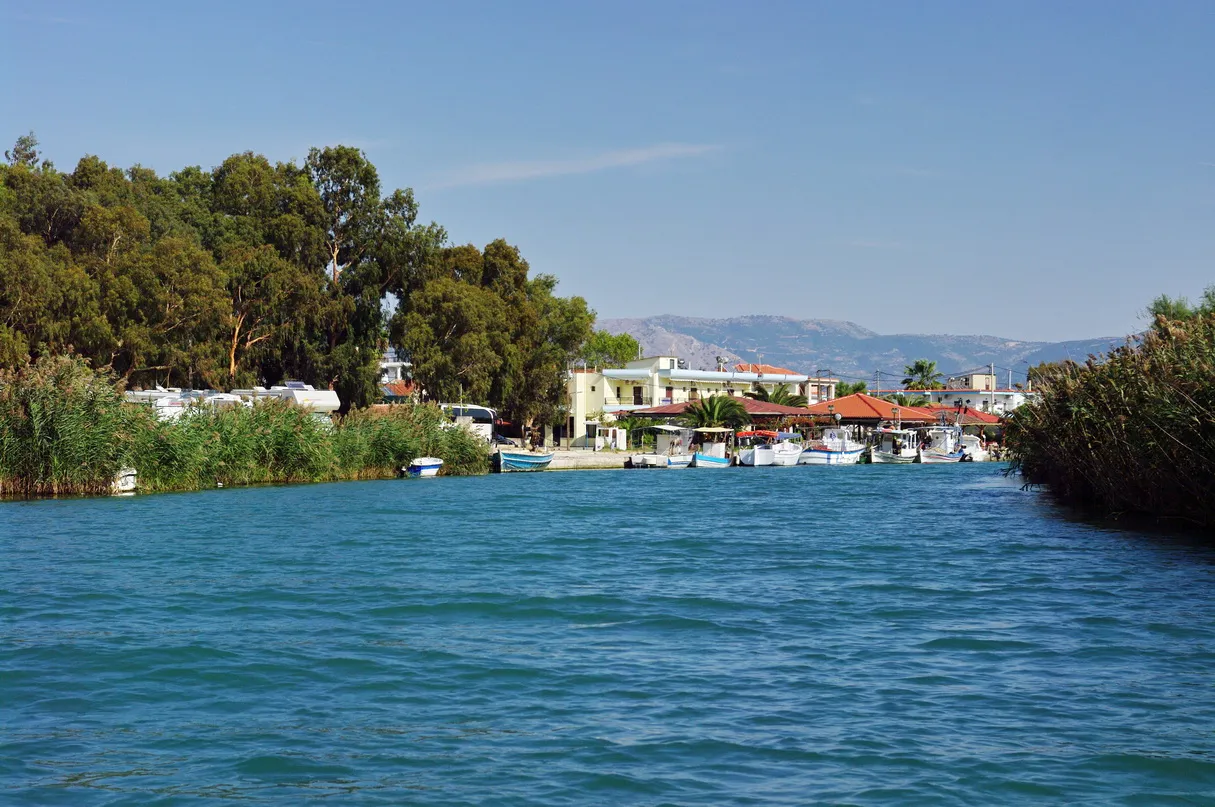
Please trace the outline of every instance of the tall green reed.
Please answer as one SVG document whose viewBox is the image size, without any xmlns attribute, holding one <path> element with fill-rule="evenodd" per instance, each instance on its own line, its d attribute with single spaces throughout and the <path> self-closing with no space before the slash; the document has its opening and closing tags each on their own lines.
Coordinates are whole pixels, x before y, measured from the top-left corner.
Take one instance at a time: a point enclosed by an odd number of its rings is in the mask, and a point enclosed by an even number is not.
<svg viewBox="0 0 1215 807">
<path fill-rule="evenodd" d="M 357 411 L 333 422 L 284 401 L 261 401 L 252 407 L 191 406 L 176 420 L 158 421 L 150 407 L 124 403 L 112 377 L 91 371 L 78 359 L 48 359 L 20 372 L 0 376 L 0 494 L 26 496 L 107 493 L 119 469 L 129 466 L 136 468 L 140 491 L 178 491 L 223 486 L 391 477 L 418 455 L 444 458 L 443 474 L 484 474 L 489 468 L 488 446 L 468 431 L 453 427 L 437 406 L 401 404 L 381 412 Z"/>
<path fill-rule="evenodd" d="M 1009 420 L 1006 437 L 1013 462 L 1028 483 L 1044 485 L 1061 500 L 1106 513 L 1132 513 L 1182 521 L 1206 528 L 1215 527 L 1215 316 L 1207 315 L 1179 321 L 1158 320 L 1154 328 L 1103 357 L 1091 357 L 1085 364 L 1067 363 L 1052 366 L 1039 383 L 1041 398 L 1018 409 Z"/>
</svg>

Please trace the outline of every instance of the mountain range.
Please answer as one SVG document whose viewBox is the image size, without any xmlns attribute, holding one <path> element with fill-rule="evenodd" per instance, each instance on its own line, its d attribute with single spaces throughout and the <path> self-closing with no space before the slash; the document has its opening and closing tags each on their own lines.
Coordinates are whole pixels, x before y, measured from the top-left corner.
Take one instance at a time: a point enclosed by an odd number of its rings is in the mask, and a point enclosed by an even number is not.
<svg viewBox="0 0 1215 807">
<path fill-rule="evenodd" d="M 717 319 L 663 315 L 645 318 L 599 320 L 598 326 L 612 333 L 628 333 L 640 342 L 645 355 L 673 355 L 686 359 L 692 369 L 716 369 L 718 356 L 729 362 L 759 362 L 789 368 L 802 373 L 868 381 L 871 387 L 896 387 L 904 374 L 903 368 L 919 358 L 934 361 L 945 375 L 960 374 L 995 364 L 1000 385 L 1007 384 L 1010 369 L 1015 383 L 1023 382 L 1027 366 L 1070 358 L 1081 362 L 1091 354 L 1103 353 L 1124 342 L 1124 337 L 1107 337 L 1061 342 L 1036 342 L 981 335 L 881 334 L 851 322 L 821 319 L 802 320 L 785 317 L 757 315 Z"/>
</svg>

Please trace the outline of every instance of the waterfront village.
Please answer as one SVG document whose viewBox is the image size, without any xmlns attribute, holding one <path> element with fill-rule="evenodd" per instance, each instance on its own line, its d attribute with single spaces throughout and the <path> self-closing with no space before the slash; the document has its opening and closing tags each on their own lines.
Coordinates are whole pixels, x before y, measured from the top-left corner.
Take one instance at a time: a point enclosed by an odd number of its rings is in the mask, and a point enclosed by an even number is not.
<svg viewBox="0 0 1215 807">
<path fill-rule="evenodd" d="M 493 409 L 470 402 L 439 402 L 454 426 L 466 428 L 492 444 L 495 470 L 505 471 L 584 468 L 727 467 L 731 465 L 773 465 L 966 462 L 999 459 L 1002 419 L 1034 394 L 1019 387 L 999 387 L 992 367 L 954 375 L 932 389 L 881 389 L 838 395 L 840 378 L 808 375 L 788 368 L 759 363 L 730 364 L 720 358 L 715 369 L 693 369 L 678 355 L 643 357 L 612 368 L 571 367 L 566 374 L 565 422 L 528 431 L 499 417 Z M 202 394 L 161 389 L 128 393 L 128 399 L 151 404 L 162 417 L 174 417 L 193 403 L 246 406 L 261 398 L 283 398 L 327 418 L 341 407 L 336 393 L 296 383 L 281 386 Z M 381 409 L 426 398 L 411 378 L 409 362 L 391 351 L 380 362 Z M 443 463 L 439 458 L 421 458 L 403 471 L 419 476 L 437 475 Z"/>
</svg>

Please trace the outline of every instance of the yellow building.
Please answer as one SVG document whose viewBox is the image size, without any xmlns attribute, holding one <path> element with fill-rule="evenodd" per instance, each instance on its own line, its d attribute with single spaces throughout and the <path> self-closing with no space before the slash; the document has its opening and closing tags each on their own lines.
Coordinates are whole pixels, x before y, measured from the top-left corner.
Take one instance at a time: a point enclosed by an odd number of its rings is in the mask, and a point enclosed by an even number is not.
<svg viewBox="0 0 1215 807">
<path fill-rule="evenodd" d="M 606 422 L 638 409 L 697 400 L 716 395 L 742 396 L 757 384 L 771 391 L 783 383 L 797 394 L 805 395 L 811 404 L 835 397 L 836 378 L 814 378 L 783 368 L 760 364 L 738 364 L 731 370 L 691 370 L 683 360 L 672 356 L 656 356 L 633 361 L 621 368 L 605 369 L 578 369 L 571 373 L 567 385 L 570 416 L 566 427 L 574 445 L 588 445 L 587 430 L 588 416 L 602 413 Z"/>
</svg>

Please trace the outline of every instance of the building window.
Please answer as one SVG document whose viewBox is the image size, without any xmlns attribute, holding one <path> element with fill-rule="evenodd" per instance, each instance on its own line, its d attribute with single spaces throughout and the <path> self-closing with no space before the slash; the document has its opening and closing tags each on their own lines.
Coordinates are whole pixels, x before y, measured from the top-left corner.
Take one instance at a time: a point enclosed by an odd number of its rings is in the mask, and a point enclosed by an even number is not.
<svg viewBox="0 0 1215 807">
<path fill-rule="evenodd" d="M 643 386 L 633 386 L 633 404 L 639 406 L 643 404 L 642 394 L 643 395 Z"/>
<path fill-rule="evenodd" d="M 622 397 L 621 394 L 621 388 L 619 385 L 616 389 L 616 397 L 618 400 Z"/>
<path fill-rule="evenodd" d="M 595 385 L 591 385 L 590 390 L 591 392 L 595 392 L 596 391 L 596 387 Z"/>
</svg>

